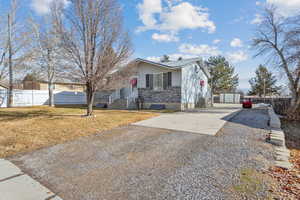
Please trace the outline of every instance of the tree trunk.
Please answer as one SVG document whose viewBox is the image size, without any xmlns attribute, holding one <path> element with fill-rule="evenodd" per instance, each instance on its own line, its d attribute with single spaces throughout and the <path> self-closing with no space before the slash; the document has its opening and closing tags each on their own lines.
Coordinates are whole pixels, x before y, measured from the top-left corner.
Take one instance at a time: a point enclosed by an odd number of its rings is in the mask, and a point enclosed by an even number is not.
<svg viewBox="0 0 300 200">
<path fill-rule="evenodd" d="M 300 100 L 299 96 L 293 94 L 292 96 L 291 105 L 288 111 L 288 118 L 293 119 L 293 120 L 300 119 Z"/>
<path fill-rule="evenodd" d="M 49 99 L 49 105 L 50 107 L 54 107 L 54 97 L 53 86 L 53 82 L 51 81 L 49 81 L 48 85 Z"/>
<path fill-rule="evenodd" d="M 86 85 L 87 87 L 86 91 L 87 105 L 87 116 L 92 116 L 93 112 L 93 108 L 94 96 L 95 93 L 92 87 L 92 84 L 88 82 Z"/>
</svg>

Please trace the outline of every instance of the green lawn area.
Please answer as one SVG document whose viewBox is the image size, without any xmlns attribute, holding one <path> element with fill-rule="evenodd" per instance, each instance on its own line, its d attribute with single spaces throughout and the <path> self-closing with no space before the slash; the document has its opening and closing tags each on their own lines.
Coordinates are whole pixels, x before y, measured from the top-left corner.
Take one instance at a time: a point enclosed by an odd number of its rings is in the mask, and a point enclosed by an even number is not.
<svg viewBox="0 0 300 200">
<path fill-rule="evenodd" d="M 64 107 L 51 108 L 44 106 L 39 107 L 11 108 L 0 109 L 0 158 L 1 158 L 13 155 L 17 153 L 26 152 L 53 145 L 76 139 L 76 138 L 89 135 L 94 134 L 117 127 L 127 125 L 132 123 L 159 115 L 158 113 L 153 112 L 131 111 L 109 110 L 94 110 L 94 117 L 84 117 L 85 112 L 86 112 L 84 108 L 62 108 Z"/>
</svg>

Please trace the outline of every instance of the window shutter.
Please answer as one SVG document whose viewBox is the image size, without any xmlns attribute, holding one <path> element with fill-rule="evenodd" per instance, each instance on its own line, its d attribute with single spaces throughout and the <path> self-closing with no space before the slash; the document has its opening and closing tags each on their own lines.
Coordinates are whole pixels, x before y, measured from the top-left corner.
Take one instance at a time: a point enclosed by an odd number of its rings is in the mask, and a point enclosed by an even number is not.
<svg viewBox="0 0 300 200">
<path fill-rule="evenodd" d="M 168 72 L 167 76 L 168 78 L 167 79 L 167 83 L 168 87 L 172 87 L 172 72 Z"/>
<path fill-rule="evenodd" d="M 149 83 L 150 89 L 153 89 L 153 74 L 150 74 L 149 77 Z"/>
<path fill-rule="evenodd" d="M 148 74 L 146 74 L 146 88 L 150 88 L 150 75 Z"/>
</svg>

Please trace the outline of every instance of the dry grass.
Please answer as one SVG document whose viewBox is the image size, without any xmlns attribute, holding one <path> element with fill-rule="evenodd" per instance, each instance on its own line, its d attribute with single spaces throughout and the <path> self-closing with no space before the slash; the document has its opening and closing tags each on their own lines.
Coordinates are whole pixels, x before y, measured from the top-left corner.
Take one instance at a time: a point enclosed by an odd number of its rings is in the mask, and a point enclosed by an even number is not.
<svg viewBox="0 0 300 200">
<path fill-rule="evenodd" d="M 0 109 L 0 157 L 7 157 L 17 153 L 26 152 L 53 145 L 75 139 L 79 137 L 94 134 L 120 126 L 127 125 L 131 123 L 157 116 L 159 114 L 148 112 L 142 112 L 107 110 L 95 110 L 94 115 L 96 117 L 83 117 L 86 111 L 82 108 L 60 108 L 38 107 L 32 107 L 30 108 L 22 108 Z"/>
<path fill-rule="evenodd" d="M 268 176 L 263 173 L 251 168 L 245 168 L 240 170 L 240 179 L 238 184 L 233 186 L 234 191 L 237 192 L 237 193 L 240 198 L 238 199 L 273 199 L 273 195 L 271 194 L 270 190 L 273 186 L 272 181 Z"/>
</svg>

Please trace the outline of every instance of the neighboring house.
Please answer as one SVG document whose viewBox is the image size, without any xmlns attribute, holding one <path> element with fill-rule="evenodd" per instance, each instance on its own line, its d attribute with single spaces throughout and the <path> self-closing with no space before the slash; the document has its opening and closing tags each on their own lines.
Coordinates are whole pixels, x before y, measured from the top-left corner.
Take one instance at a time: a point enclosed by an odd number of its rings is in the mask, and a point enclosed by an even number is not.
<svg viewBox="0 0 300 200">
<path fill-rule="evenodd" d="M 112 107 L 117 108 L 119 106 L 124 105 L 124 102 L 120 104 L 120 100 L 122 99 L 126 100 L 127 108 L 133 108 L 137 99 L 143 102 L 144 108 L 149 108 L 154 105 L 162 105 L 168 109 L 182 110 L 193 109 L 199 107 L 206 107 L 209 105 L 210 97 L 210 88 L 208 82 L 210 75 L 206 66 L 201 58 L 195 58 L 193 59 L 184 59 L 176 61 L 164 62 L 154 62 L 143 59 L 136 59 L 137 74 L 130 81 L 130 86 L 126 88 L 123 88 L 114 92 L 109 96 L 108 103 L 113 104 L 117 101 L 117 105 Z"/>
<path fill-rule="evenodd" d="M 8 106 L 7 105 L 7 90 L 9 89 L 8 85 L 0 81 L 0 108 Z"/>
<path fill-rule="evenodd" d="M 0 82 L 0 90 L 7 90 L 8 89 L 8 85 L 2 82 Z"/>
<path fill-rule="evenodd" d="M 65 91 L 80 92 L 84 92 L 86 87 L 85 84 L 81 83 L 65 82 L 54 82 L 53 85 L 54 90 L 57 91 Z M 23 89 L 26 90 L 48 90 L 48 82 L 46 81 L 36 81 L 24 80 L 23 83 Z"/>
</svg>

